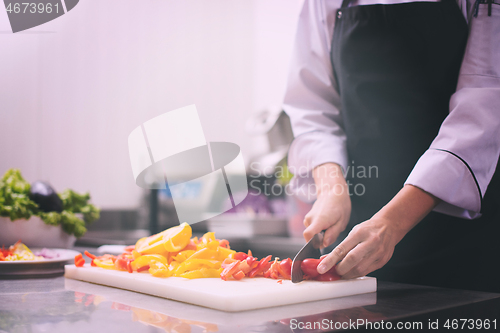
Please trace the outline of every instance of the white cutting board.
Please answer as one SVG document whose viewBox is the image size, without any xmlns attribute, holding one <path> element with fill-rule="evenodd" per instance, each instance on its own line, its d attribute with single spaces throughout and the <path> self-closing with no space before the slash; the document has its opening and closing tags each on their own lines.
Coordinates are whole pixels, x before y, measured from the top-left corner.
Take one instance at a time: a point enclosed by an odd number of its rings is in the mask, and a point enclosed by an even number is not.
<svg viewBox="0 0 500 333">
<path fill-rule="evenodd" d="M 161 278 L 154 277 L 147 273 L 130 273 L 122 271 L 108 270 L 86 264 L 84 267 L 78 268 L 73 265 L 65 265 L 65 277 L 143 293 L 215 309 L 224 311 L 233 312 L 263 308 L 328 299 L 372 292 L 376 292 L 376 279 L 371 277 L 365 277 L 349 280 L 340 280 L 331 282 L 305 281 L 294 285 L 290 280 L 283 280 L 281 285 L 276 280 L 263 278 L 245 278 L 239 281 L 224 281 L 219 278 L 195 279 L 191 280 L 177 277 Z"/>
</svg>

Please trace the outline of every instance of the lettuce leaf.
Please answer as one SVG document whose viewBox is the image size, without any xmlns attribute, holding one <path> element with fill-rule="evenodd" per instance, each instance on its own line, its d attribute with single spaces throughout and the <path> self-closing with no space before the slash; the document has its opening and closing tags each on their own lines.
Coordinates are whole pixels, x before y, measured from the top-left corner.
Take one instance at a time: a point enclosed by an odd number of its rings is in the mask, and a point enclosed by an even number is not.
<svg viewBox="0 0 500 333">
<path fill-rule="evenodd" d="M 44 212 L 39 209 L 37 204 L 29 198 L 31 185 L 25 181 L 18 169 L 9 169 L 0 180 L 0 216 L 8 217 L 13 221 L 20 219 L 28 219 L 34 215 L 39 216 L 46 224 L 56 226 L 60 225 L 65 232 L 80 237 L 87 232 L 86 225 L 92 223 L 100 217 L 100 209 L 89 203 L 90 197 L 89 193 L 81 194 L 68 189 L 58 194 L 63 203 L 63 210 L 61 213 L 55 212 Z M 81 213 L 83 216 L 83 220 L 76 216 L 75 213 Z"/>
<path fill-rule="evenodd" d="M 19 170 L 17 169 L 9 169 L 0 180 L 0 216 L 8 217 L 13 221 L 19 219 L 28 219 L 37 212 L 38 208 L 37 204 L 29 198 L 30 184 L 24 180 Z"/>
</svg>

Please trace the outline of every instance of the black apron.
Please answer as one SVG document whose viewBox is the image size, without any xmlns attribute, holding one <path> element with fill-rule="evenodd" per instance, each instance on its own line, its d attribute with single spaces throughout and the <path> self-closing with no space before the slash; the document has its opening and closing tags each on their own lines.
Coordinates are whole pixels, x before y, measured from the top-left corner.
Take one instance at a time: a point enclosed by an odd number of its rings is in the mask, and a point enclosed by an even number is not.
<svg viewBox="0 0 500 333">
<path fill-rule="evenodd" d="M 468 28 L 463 16 L 454 0 L 444 0 L 440 2 L 419 2 L 385 5 L 368 5 L 348 7 L 350 0 L 344 0 L 337 13 L 332 44 L 331 60 L 341 96 L 342 114 L 346 133 L 349 164 L 346 176 L 352 195 L 352 215 L 347 229 L 336 244 L 347 234 L 354 225 L 370 218 L 396 195 L 401 188 L 420 156 L 427 150 L 449 112 L 449 101 L 456 88 L 459 71 L 467 40 Z M 500 251 L 500 219 L 498 207 L 500 203 L 498 172 L 495 174 L 482 203 L 482 217 L 475 220 L 467 220 L 432 212 L 405 236 L 396 247 L 393 257 L 383 268 L 371 274 L 381 280 L 475 290 L 500 291 L 497 275 Z"/>
</svg>

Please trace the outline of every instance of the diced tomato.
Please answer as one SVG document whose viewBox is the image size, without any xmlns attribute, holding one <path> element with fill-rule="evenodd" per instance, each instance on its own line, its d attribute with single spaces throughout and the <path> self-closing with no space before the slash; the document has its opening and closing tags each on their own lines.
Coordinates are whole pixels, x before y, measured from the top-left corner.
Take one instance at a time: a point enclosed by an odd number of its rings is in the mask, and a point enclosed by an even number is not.
<svg viewBox="0 0 500 333">
<path fill-rule="evenodd" d="M 131 265 L 131 261 L 129 260 L 127 260 L 127 269 L 129 273 L 133 273 L 133 270 Z"/>
<path fill-rule="evenodd" d="M 241 252 L 238 252 L 234 254 L 234 259 L 239 260 L 244 260 L 249 256 L 245 253 Z"/>
<path fill-rule="evenodd" d="M 262 273 L 266 270 L 268 269 L 267 266 L 272 257 L 271 255 L 268 256 L 260 260 L 257 266 L 257 267 L 254 268 L 248 273 L 248 277 L 252 278 Z"/>
<path fill-rule="evenodd" d="M 0 249 L 0 260 L 3 260 L 10 255 L 12 255 L 12 251 L 9 250 L 11 249 L 5 249 L 4 245 L 2 245 L 2 249 Z"/>
</svg>

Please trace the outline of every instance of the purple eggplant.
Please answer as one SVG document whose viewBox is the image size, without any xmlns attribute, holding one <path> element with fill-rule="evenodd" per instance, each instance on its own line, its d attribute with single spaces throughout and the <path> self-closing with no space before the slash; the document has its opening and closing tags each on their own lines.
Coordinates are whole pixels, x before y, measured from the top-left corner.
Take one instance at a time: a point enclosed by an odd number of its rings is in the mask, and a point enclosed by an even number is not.
<svg viewBox="0 0 500 333">
<path fill-rule="evenodd" d="M 30 197 L 34 202 L 38 204 L 40 210 L 44 212 L 63 212 L 63 203 L 62 201 L 56 192 L 48 183 L 40 181 L 35 181 L 31 186 L 30 193 Z"/>
</svg>

